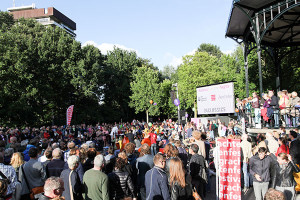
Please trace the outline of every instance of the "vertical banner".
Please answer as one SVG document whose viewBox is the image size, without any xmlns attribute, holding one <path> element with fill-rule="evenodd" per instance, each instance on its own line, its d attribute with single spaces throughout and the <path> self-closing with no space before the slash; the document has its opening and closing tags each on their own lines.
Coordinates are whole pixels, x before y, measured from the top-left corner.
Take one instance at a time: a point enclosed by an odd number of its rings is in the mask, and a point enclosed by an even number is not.
<svg viewBox="0 0 300 200">
<path fill-rule="evenodd" d="M 72 117 L 74 105 L 72 105 L 68 107 L 66 115 L 67 123 L 67 125 L 70 125 Z"/>
<path fill-rule="evenodd" d="M 217 148 L 219 148 L 219 160 L 218 164 L 219 168 L 219 188 L 218 186 L 219 195 L 218 195 L 220 200 L 241 200 L 241 151 L 240 140 L 236 139 L 218 139 L 217 144 Z"/>
</svg>

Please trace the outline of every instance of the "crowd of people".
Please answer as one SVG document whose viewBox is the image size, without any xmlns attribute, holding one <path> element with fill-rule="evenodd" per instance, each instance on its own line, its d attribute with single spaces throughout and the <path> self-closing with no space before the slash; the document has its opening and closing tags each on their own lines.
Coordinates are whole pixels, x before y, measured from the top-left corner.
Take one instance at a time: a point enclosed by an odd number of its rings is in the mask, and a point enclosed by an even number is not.
<svg viewBox="0 0 300 200">
<path fill-rule="evenodd" d="M 238 97 L 236 100 L 236 111 L 238 114 L 239 121 L 243 116 L 246 120 L 247 126 L 252 127 L 261 127 L 261 125 L 264 127 L 269 127 L 271 126 L 277 128 L 281 126 L 288 127 L 299 127 L 300 111 L 300 99 L 298 96 L 297 92 L 293 91 L 294 92 L 290 93 L 286 90 L 282 90 L 277 93 L 278 96 L 274 95 L 274 91 L 268 91 L 268 93 L 262 94 L 262 99 L 254 92 L 251 97 L 240 100 Z"/>
<path fill-rule="evenodd" d="M 211 176 L 215 174 L 218 167 L 218 150 L 216 143 L 217 138 L 242 139 L 242 168 L 243 194 L 247 193 L 250 187 L 254 188 L 256 199 L 263 199 L 270 187 L 281 193 L 282 191 L 286 200 L 295 198 L 295 189 L 300 192 L 300 186 L 296 186 L 293 173 L 297 174 L 299 170 L 300 158 L 300 139 L 298 138 L 299 130 L 293 129 L 288 132 L 283 128 L 279 131 L 271 132 L 253 137 L 245 134 L 241 135 L 236 126 L 236 121 L 231 121 L 227 124 L 216 118 L 215 120 L 209 120 L 207 124 L 188 122 L 185 126 L 176 124 L 170 120 L 154 123 L 147 123 L 134 120 L 130 123 L 86 125 L 32 128 L 28 127 L 21 129 L 16 128 L 0 127 L 0 199 L 39 199 L 43 200 L 52 199 L 81 200 L 136 199 L 146 200 L 159 199 L 194 199 L 193 194 L 198 193 L 201 199 L 205 199 L 212 188 Z"/>
</svg>

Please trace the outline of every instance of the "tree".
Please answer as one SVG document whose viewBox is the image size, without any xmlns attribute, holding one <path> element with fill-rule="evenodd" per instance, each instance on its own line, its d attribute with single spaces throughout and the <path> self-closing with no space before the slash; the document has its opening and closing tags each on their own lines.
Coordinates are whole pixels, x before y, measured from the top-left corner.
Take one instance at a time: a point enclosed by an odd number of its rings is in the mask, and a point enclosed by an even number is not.
<svg viewBox="0 0 300 200">
<path fill-rule="evenodd" d="M 136 113 L 142 112 L 146 112 L 146 116 L 147 122 L 148 124 L 149 119 L 148 115 L 152 116 L 156 116 L 160 114 L 160 112 L 159 108 L 161 105 L 161 90 L 159 82 L 158 73 L 158 71 L 150 68 L 146 66 L 141 66 L 143 67 L 138 68 L 136 74 L 134 74 L 134 78 L 130 85 L 132 94 L 130 97 L 131 101 L 130 102 L 130 107 L 134 108 Z M 152 100 L 154 104 L 150 104 L 150 100 Z M 158 105 L 154 105 L 155 102 Z"/>
<path fill-rule="evenodd" d="M 95 97 L 95 93 L 101 95 L 98 90 L 101 83 L 98 78 L 102 73 L 102 57 L 99 51 L 95 48 L 89 47 L 81 48 L 81 44 L 65 32 L 63 29 L 43 26 L 32 19 L 21 19 L 16 23 L 10 25 L 8 29 L 0 30 L 0 116 L 0 120 L 2 124 L 9 125 L 36 125 L 49 124 L 53 122 L 57 124 L 64 124 L 66 108 L 71 104 L 75 104 L 74 115 L 76 122 L 77 115 L 87 116 L 87 109 L 81 105 L 86 105 L 86 102 L 98 106 L 98 101 Z M 98 116 L 89 117 L 89 120 L 94 120 Z M 1 20 L 0 24 L 10 24 L 2 21 Z M 1 11 L 0 16 L 4 16 Z M 10 15 L 4 15 L 9 18 Z M 97 110 L 96 106 L 93 110 Z"/>
<path fill-rule="evenodd" d="M 104 70 L 104 84 L 103 88 L 104 102 L 104 107 L 109 107 L 103 109 L 108 112 L 104 114 L 113 121 L 126 120 L 131 120 L 134 116 L 134 111 L 129 105 L 131 92 L 130 87 L 130 83 L 132 82 L 133 78 L 136 73 L 138 68 L 145 64 L 153 69 L 153 67 L 150 63 L 149 65 L 149 60 L 143 59 L 138 57 L 135 51 L 129 51 L 118 48 L 115 47 L 113 51 L 108 52 L 104 62 L 105 67 Z"/>
<path fill-rule="evenodd" d="M 173 77 L 176 71 L 174 67 L 175 66 L 167 65 L 165 66 L 164 66 L 162 71 L 161 71 L 163 79 L 172 79 L 172 75 Z"/>
<path fill-rule="evenodd" d="M 203 43 L 198 47 L 197 51 L 200 52 L 206 52 L 210 55 L 215 56 L 218 58 L 220 58 L 223 54 L 219 47 L 216 45 L 211 44 L 207 43 Z"/>
<path fill-rule="evenodd" d="M 206 52 L 197 52 L 193 55 L 188 55 L 183 58 L 183 64 L 178 67 L 178 86 L 180 101 L 182 106 L 187 109 L 189 108 L 196 107 L 196 88 L 201 86 L 221 82 L 221 75 L 219 72 L 219 67 L 217 58 L 215 56 L 211 56 Z"/>
<path fill-rule="evenodd" d="M 171 118 L 176 116 L 177 114 L 177 108 L 173 103 L 171 99 L 170 92 L 172 89 L 172 81 L 168 79 L 166 79 L 161 82 L 160 85 L 161 85 L 160 87 L 162 92 L 161 101 L 160 107 L 161 107 L 162 114 L 166 116 L 167 118 Z"/>
</svg>

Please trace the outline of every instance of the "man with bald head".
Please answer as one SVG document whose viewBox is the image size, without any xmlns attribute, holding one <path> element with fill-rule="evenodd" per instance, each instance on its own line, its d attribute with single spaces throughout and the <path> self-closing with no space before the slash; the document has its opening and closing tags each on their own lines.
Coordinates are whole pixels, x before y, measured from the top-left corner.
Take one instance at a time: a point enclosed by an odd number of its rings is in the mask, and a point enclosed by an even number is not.
<svg viewBox="0 0 300 200">
<path fill-rule="evenodd" d="M 62 171 L 63 171 L 65 163 L 62 159 L 62 151 L 58 148 L 57 148 L 53 150 L 52 155 L 53 159 L 46 165 L 46 173 L 47 177 L 55 176 L 56 177 L 60 177 Z"/>
</svg>

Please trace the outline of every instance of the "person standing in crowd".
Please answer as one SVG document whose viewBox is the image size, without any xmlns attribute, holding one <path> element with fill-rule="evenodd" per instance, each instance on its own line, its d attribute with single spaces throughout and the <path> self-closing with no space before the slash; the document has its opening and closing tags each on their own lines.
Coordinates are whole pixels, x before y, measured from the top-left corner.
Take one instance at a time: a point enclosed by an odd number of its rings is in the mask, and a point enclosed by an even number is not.
<svg viewBox="0 0 300 200">
<path fill-rule="evenodd" d="M 253 95 L 253 99 L 251 100 L 252 104 L 252 108 L 254 108 L 254 121 L 255 125 L 258 124 L 262 123 L 260 122 L 261 118 L 260 109 L 260 101 L 258 96 L 256 92 L 255 92 L 251 95 Z"/>
<path fill-rule="evenodd" d="M 274 122 L 274 127 L 277 128 L 279 127 L 279 102 L 278 97 L 274 95 L 274 91 L 271 91 L 271 89 L 268 93 L 269 96 L 271 101 L 270 102 L 269 104 L 271 109 L 273 110 Z"/>
<path fill-rule="evenodd" d="M 22 190 L 21 194 L 24 195 L 21 199 L 26 199 L 33 188 L 35 188 L 43 186 L 46 179 L 46 174 L 45 169 L 42 163 L 37 161 L 38 151 L 34 146 L 33 148 L 29 149 L 28 154 L 30 158 L 28 162 L 24 164 L 21 171 L 19 172 L 21 177 L 22 177 L 21 181 L 22 185 Z"/>
<path fill-rule="evenodd" d="M 271 157 L 267 155 L 267 149 L 264 147 L 260 147 L 258 150 L 258 154 L 250 158 L 249 164 L 250 166 L 250 173 L 253 177 L 253 184 L 256 200 L 262 200 L 268 189 L 269 183 L 271 179 L 271 173 L 270 173 L 273 163 L 273 161 Z"/>
<path fill-rule="evenodd" d="M 109 183 L 109 187 L 110 199 L 115 200 L 130 198 L 133 198 L 133 200 L 136 200 L 136 193 L 134 189 L 134 185 L 132 180 L 131 177 L 128 172 L 122 170 L 125 165 L 125 161 L 121 158 L 117 158 L 116 161 L 114 170 L 112 173 L 108 174 Z"/>
<path fill-rule="evenodd" d="M 68 150 L 64 152 L 64 160 L 66 163 L 68 159 L 70 154 L 70 150 L 75 149 L 76 145 L 74 142 L 69 142 L 68 145 Z"/>
<path fill-rule="evenodd" d="M 92 168 L 93 168 L 94 164 L 93 163 L 95 156 L 96 158 L 97 152 L 95 148 L 90 148 L 87 152 L 87 159 L 83 165 L 83 169 L 85 173 L 87 171 Z"/>
<path fill-rule="evenodd" d="M 154 132 L 154 130 L 151 130 L 149 136 L 150 134 L 151 146 L 151 153 L 152 155 L 156 155 L 157 151 L 157 136 Z"/>
<path fill-rule="evenodd" d="M 116 158 L 115 159 L 114 150 L 113 146 L 110 146 L 108 149 L 108 155 L 105 156 L 105 161 L 106 165 L 105 166 L 105 170 L 106 174 L 108 174 L 112 172 L 114 167 Z"/>
<path fill-rule="evenodd" d="M 198 131 L 193 131 L 192 136 L 193 134 L 194 142 L 191 144 L 197 144 L 199 148 L 199 151 L 197 152 L 198 154 L 203 156 L 205 159 L 206 157 L 205 145 L 204 141 L 201 140 L 201 133 Z"/>
<path fill-rule="evenodd" d="M 267 146 L 267 148 L 271 154 L 275 155 L 279 146 L 278 142 L 274 139 L 273 134 L 271 132 L 267 132 L 266 134 L 266 138 L 265 143 Z"/>
<path fill-rule="evenodd" d="M 64 190 L 64 183 L 62 179 L 58 177 L 49 177 L 45 182 L 44 188 L 44 192 L 39 198 L 39 200 L 48 200 L 57 198 L 61 196 Z"/>
<path fill-rule="evenodd" d="M 166 145 L 164 149 L 164 153 L 166 158 L 166 163 L 165 170 L 167 174 L 168 176 L 169 174 L 170 161 L 173 157 L 174 158 L 178 156 L 178 152 L 177 148 L 172 144 L 170 143 Z"/>
<path fill-rule="evenodd" d="M 294 178 L 293 173 L 296 173 L 300 172 L 300 170 L 292 161 L 291 156 L 286 154 L 287 153 L 279 153 L 278 157 L 277 158 L 278 163 L 275 168 L 276 170 L 275 176 L 273 177 L 274 181 L 272 181 L 273 185 L 272 187 L 273 189 L 275 184 L 275 189 L 284 193 L 286 200 L 293 200 L 295 196 L 295 189 Z"/>
<path fill-rule="evenodd" d="M 102 171 L 105 161 L 103 155 L 97 155 L 94 160 L 94 167 L 91 169 L 85 172 L 83 179 L 84 192 L 83 196 L 85 200 L 105 200 L 109 199 L 108 182 L 108 176 L 104 173 Z"/>
<path fill-rule="evenodd" d="M 250 142 L 248 140 L 248 136 L 247 134 L 243 134 L 242 139 L 241 145 L 242 155 L 242 167 L 244 178 L 244 187 L 243 191 L 245 195 L 248 191 L 250 186 L 250 182 L 249 165 L 249 160 L 252 156 L 252 146 Z"/>
<path fill-rule="evenodd" d="M 215 138 L 216 125 L 212 122 L 214 121 L 209 120 L 208 129 L 210 133 L 210 139 L 212 140 L 216 139 Z"/>
<path fill-rule="evenodd" d="M 4 157 L 2 152 L 0 152 L 0 173 L 3 173 L 0 175 L 0 179 L 7 179 L 11 182 L 7 185 L 6 184 L 7 190 L 7 191 L 8 192 L 4 193 L 4 197 L 7 199 L 11 198 L 14 191 L 15 191 L 17 182 L 18 180 L 15 170 L 12 166 L 6 165 L 3 164 L 4 160 Z"/>
<path fill-rule="evenodd" d="M 192 193 L 191 176 L 187 174 L 186 176 L 182 161 L 178 158 L 172 158 L 170 161 L 170 171 L 169 182 L 171 194 L 171 199 L 174 200 L 187 200 L 192 199 Z"/>
<path fill-rule="evenodd" d="M 300 100 L 300 96 L 299 98 L 297 92 L 293 91 L 291 95 L 292 95 L 291 102 L 291 112 L 292 120 L 293 124 L 292 122 L 293 127 L 297 127 L 299 122 L 299 116 L 300 118 L 299 113 L 300 115 L 299 109 L 296 108 L 296 107 L 298 104 Z"/>
<path fill-rule="evenodd" d="M 146 195 L 146 199 L 149 200 L 159 199 L 170 200 L 170 197 L 168 185 L 168 178 L 165 171 L 164 170 L 166 162 L 166 161 L 164 157 L 161 153 L 157 153 L 154 157 L 153 161 L 155 166 L 150 170 L 146 173 L 145 177 Z"/>
<path fill-rule="evenodd" d="M 290 147 L 289 152 L 291 156 L 294 163 L 296 164 L 300 164 L 300 140 L 299 140 L 297 132 L 291 130 L 289 134 L 289 137 L 291 141 L 289 147 Z"/>
<path fill-rule="evenodd" d="M 44 153 L 44 155 L 46 159 L 43 163 L 42 161 L 43 166 L 46 168 L 47 165 L 50 161 L 51 163 L 52 157 L 52 147 L 51 149 L 49 148 L 50 149 L 47 148 Z"/>
<path fill-rule="evenodd" d="M 144 200 L 146 200 L 146 196 L 145 177 L 146 173 L 154 166 L 153 160 L 154 156 L 150 154 L 150 148 L 147 144 L 143 144 L 141 147 L 140 157 L 138 159 L 137 157 L 136 167 L 138 171 L 137 174 L 137 187 L 140 194 L 139 194 L 141 199 Z"/>
<path fill-rule="evenodd" d="M 133 166 L 133 168 L 135 168 L 136 162 L 137 156 L 136 158 L 135 149 L 135 144 L 131 142 L 130 142 L 126 144 L 124 148 L 125 152 L 126 153 L 129 164 Z"/>
<path fill-rule="evenodd" d="M 79 157 L 75 155 L 71 155 L 68 159 L 68 166 L 69 168 L 62 171 L 60 177 L 63 180 L 64 184 L 64 189 L 63 196 L 64 196 L 66 200 L 78 200 L 82 199 L 81 192 L 81 182 L 78 173 L 74 170 L 78 167 L 79 163 Z"/>
<path fill-rule="evenodd" d="M 125 163 L 122 169 L 121 170 L 128 173 L 134 185 L 136 185 L 136 179 L 137 173 L 135 164 L 134 166 L 132 165 L 128 162 L 128 158 L 127 154 L 123 151 L 118 154 L 118 157 L 123 159 Z"/>
<path fill-rule="evenodd" d="M 65 163 L 62 159 L 62 153 L 60 149 L 58 148 L 57 148 L 53 150 L 52 155 L 53 158 L 52 161 L 49 162 L 46 167 L 46 174 L 48 178 L 52 176 L 59 177 L 60 177 L 62 171 L 63 171 Z"/>
<path fill-rule="evenodd" d="M 278 97 L 280 98 L 279 101 L 280 115 L 284 118 L 280 120 L 282 121 L 282 122 L 285 127 L 290 127 L 290 121 L 288 115 L 288 114 L 290 111 L 290 103 L 288 94 L 287 90 L 283 90 L 282 89 L 280 97 L 279 95 Z"/>
<path fill-rule="evenodd" d="M 70 150 L 69 155 L 69 156 L 76 155 L 79 159 L 79 161 L 78 165 L 75 170 L 76 172 L 79 176 L 81 182 L 83 181 L 83 177 L 84 173 L 83 165 L 81 164 L 80 159 L 78 155 L 79 155 L 79 150 L 75 148 L 74 148 Z M 68 162 L 65 162 L 64 169 L 69 169 Z"/>
<path fill-rule="evenodd" d="M 198 154 L 199 150 L 199 146 L 196 144 L 192 144 L 189 150 L 189 152 L 192 156 L 189 162 L 189 172 L 192 178 L 192 183 L 193 187 L 195 187 L 198 193 L 203 200 L 205 192 L 205 187 L 204 187 L 207 180 L 206 175 L 206 171 L 207 169 L 205 164 L 205 160 L 203 156 Z"/>
<path fill-rule="evenodd" d="M 10 164 L 15 170 L 16 172 L 16 176 L 19 177 L 19 174 L 20 168 L 25 162 L 21 153 L 19 152 L 17 152 L 13 154 Z"/>
<path fill-rule="evenodd" d="M 287 200 L 284 195 L 283 192 L 276 190 L 272 188 L 270 188 L 265 195 L 264 200 Z"/>
<path fill-rule="evenodd" d="M 283 153 L 289 154 L 289 148 L 287 144 L 287 140 L 286 137 L 280 137 L 278 140 L 279 148 L 277 150 L 276 154 L 275 154 L 277 158 L 278 154 Z"/>
</svg>

